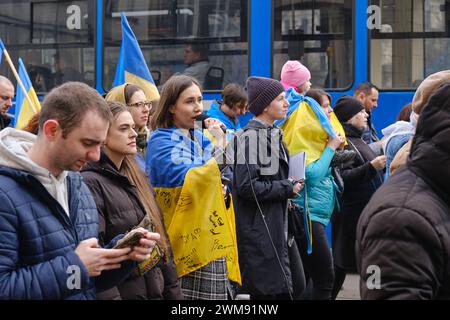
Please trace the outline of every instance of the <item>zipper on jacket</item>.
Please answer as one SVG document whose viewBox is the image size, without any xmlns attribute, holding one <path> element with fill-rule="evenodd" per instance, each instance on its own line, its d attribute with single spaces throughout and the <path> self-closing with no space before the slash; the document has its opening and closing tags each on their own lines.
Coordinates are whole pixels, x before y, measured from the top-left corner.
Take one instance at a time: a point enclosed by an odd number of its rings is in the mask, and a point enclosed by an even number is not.
<svg viewBox="0 0 450 320">
<path fill-rule="evenodd" d="M 33 176 L 29 174 L 29 179 L 33 182 L 37 183 L 38 192 L 39 192 L 38 196 L 45 198 L 46 201 L 43 203 L 46 203 L 52 213 L 57 216 L 62 223 L 66 225 L 71 233 L 78 246 L 79 238 L 74 225 L 70 217 L 70 212 L 66 213 L 60 203 L 52 196 L 50 194 L 45 187 L 41 184 L 39 180 Z M 70 188 L 72 184 L 68 183 L 68 197 L 70 200 Z M 69 212 L 71 207 L 69 203 Z M 69 175 L 67 178 L 69 179 Z"/>
</svg>

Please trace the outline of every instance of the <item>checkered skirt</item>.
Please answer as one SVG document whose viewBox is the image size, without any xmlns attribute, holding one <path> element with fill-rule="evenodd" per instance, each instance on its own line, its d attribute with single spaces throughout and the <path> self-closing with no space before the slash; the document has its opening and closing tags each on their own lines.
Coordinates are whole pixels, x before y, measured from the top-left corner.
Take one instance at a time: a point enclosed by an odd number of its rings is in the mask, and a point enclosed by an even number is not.
<svg viewBox="0 0 450 320">
<path fill-rule="evenodd" d="M 228 279 L 227 274 L 226 262 L 225 258 L 220 258 L 215 260 L 203 267 L 180 278 L 180 284 L 185 300 L 226 300 L 227 298 Z"/>
</svg>

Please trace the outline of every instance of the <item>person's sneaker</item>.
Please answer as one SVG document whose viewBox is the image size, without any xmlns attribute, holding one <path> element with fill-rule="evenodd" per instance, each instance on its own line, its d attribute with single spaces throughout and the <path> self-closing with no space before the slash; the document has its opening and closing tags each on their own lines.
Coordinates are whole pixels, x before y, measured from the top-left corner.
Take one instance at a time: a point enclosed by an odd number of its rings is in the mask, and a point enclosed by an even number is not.
<svg viewBox="0 0 450 320">
<path fill-rule="evenodd" d="M 356 156 L 356 151 L 352 150 L 339 149 L 335 151 L 335 154 L 331 162 L 330 166 L 333 167 L 343 168 L 346 164 L 351 164 Z"/>
</svg>

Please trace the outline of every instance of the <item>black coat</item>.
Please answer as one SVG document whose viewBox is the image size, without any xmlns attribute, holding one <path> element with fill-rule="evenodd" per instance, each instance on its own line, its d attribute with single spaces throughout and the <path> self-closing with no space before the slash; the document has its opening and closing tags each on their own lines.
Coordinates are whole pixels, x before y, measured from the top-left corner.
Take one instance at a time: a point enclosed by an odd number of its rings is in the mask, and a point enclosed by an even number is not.
<svg viewBox="0 0 450 320">
<path fill-rule="evenodd" d="M 358 266 L 361 274 L 361 294 L 363 299 L 450 299 L 450 146 L 449 142 L 450 132 L 450 85 L 447 84 L 433 95 L 421 115 L 408 162 L 406 166 L 393 175 L 390 179 L 374 196 L 362 214 L 357 229 L 357 245 L 356 250 Z M 381 290 L 369 290 L 365 284 L 371 275 L 366 269 L 372 265 L 379 266 L 381 273 Z"/>
<path fill-rule="evenodd" d="M 107 243 L 118 234 L 125 233 L 140 223 L 145 217 L 145 208 L 140 200 L 136 187 L 131 184 L 127 177 L 120 174 L 110 159 L 103 152 L 100 161 L 96 163 L 89 163 L 82 169 L 82 175 L 93 195 L 96 202 L 99 214 L 99 240 Z M 114 290 L 98 293 L 98 299 L 124 299 L 128 300 L 143 299 L 182 299 L 181 290 L 178 283 L 178 278 L 173 260 L 171 258 L 166 264 L 162 260 L 150 271 L 140 277 L 131 275 Z"/>
<path fill-rule="evenodd" d="M 2 130 L 9 126 L 9 125 L 11 121 L 10 119 L 6 117 L 4 119 L 4 117 L 0 115 L 0 130 Z"/>
<path fill-rule="evenodd" d="M 356 150 L 359 152 L 351 165 L 341 170 L 341 175 L 344 182 L 344 192 L 341 203 L 341 210 L 333 215 L 332 227 L 333 229 L 333 254 L 336 265 L 349 271 L 355 271 L 356 269 L 354 250 L 356 238 L 356 228 L 360 215 L 376 190 L 380 187 L 383 182 L 382 171 L 379 172 L 369 163 L 376 157 L 374 153 L 366 143 L 361 138 L 362 132 L 351 125 L 345 124 L 343 125 L 348 143 L 347 149 Z"/>
<path fill-rule="evenodd" d="M 233 185 L 233 195 L 236 218 L 237 239 L 239 252 L 239 261 L 244 289 L 254 295 L 264 295 L 287 294 L 292 288 L 291 273 L 289 263 L 287 240 L 287 200 L 293 197 L 293 185 L 288 179 L 289 170 L 287 149 L 281 140 L 281 130 L 277 128 L 271 129 L 261 123 L 253 120 L 238 135 L 238 142 L 235 147 L 235 161 Z M 265 153 L 263 149 L 271 145 L 272 138 L 277 147 L 272 149 L 284 150 L 274 154 L 272 164 L 275 165 L 273 172 L 265 172 L 270 165 L 263 165 L 260 156 Z M 257 206 L 250 181 L 252 181 L 254 190 L 266 220 L 269 231 L 273 241 L 272 245 L 265 225 Z M 242 156 L 244 150 L 249 165 L 250 175 Z M 273 245 L 281 261 L 281 266 L 277 259 Z M 279 134 L 279 139 L 273 139 L 273 135 Z"/>
</svg>

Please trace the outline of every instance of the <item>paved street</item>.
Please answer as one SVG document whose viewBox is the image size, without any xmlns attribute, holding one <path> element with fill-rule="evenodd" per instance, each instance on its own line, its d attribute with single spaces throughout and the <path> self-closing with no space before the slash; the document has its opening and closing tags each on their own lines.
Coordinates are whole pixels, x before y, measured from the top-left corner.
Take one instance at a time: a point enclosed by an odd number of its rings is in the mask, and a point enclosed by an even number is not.
<svg viewBox="0 0 450 320">
<path fill-rule="evenodd" d="M 339 294 L 337 298 L 337 300 L 360 300 L 359 287 L 359 275 L 353 274 L 352 274 L 347 275 L 347 276 L 342 289 Z M 237 300 L 249 300 L 249 295 L 242 294 L 244 295 L 238 295 Z"/>
<path fill-rule="evenodd" d="M 359 279 L 360 279 L 359 275 L 353 274 L 352 274 L 347 275 L 347 276 L 342 289 L 339 294 L 337 298 L 337 300 L 360 300 L 359 287 Z"/>
</svg>

